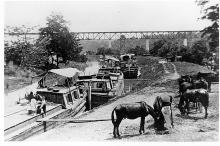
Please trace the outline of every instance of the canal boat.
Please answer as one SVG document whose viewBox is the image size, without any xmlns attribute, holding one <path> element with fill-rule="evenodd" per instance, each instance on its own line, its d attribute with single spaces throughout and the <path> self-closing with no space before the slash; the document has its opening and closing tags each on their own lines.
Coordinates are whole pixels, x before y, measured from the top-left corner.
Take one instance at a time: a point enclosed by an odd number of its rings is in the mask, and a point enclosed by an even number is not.
<svg viewBox="0 0 220 146">
<path fill-rule="evenodd" d="M 78 78 L 78 74 L 80 71 L 74 68 L 67 68 L 63 69 L 53 69 L 39 76 L 43 76 L 38 83 L 38 87 L 35 93 L 45 97 L 46 103 L 46 114 L 36 114 L 36 112 L 31 113 L 29 108 L 28 108 L 31 104 L 28 103 L 24 105 L 18 105 L 18 104 L 13 107 L 13 112 L 12 110 L 4 115 L 4 123 L 5 121 L 4 129 L 5 141 L 14 141 L 23 140 L 35 134 L 39 134 L 40 133 L 45 132 L 45 126 L 48 129 L 55 127 L 59 124 L 57 123 L 50 123 L 46 125 L 42 122 L 36 122 L 43 119 L 49 119 L 64 118 L 77 115 L 77 114 L 86 110 L 86 106 L 87 92 L 83 91 L 81 95 L 78 87 L 73 85 Z"/>
<path fill-rule="evenodd" d="M 118 91 L 119 89 L 119 84 L 114 84 L 114 79 L 112 78 L 116 77 L 118 79 L 119 76 L 117 76 L 106 74 L 94 74 L 96 75 L 84 76 L 78 76 L 78 80 L 79 79 L 76 83 L 76 86 L 80 86 L 82 89 L 91 87 L 91 100 L 92 108 L 100 105 L 107 102 L 111 99 L 117 96 L 119 96 L 123 90 Z M 123 80 L 121 80 L 120 88 L 124 87 L 123 86 Z"/>
<path fill-rule="evenodd" d="M 61 104 L 63 107 L 64 108 L 68 109 L 75 108 L 76 105 L 77 107 L 76 101 L 80 100 L 81 99 L 85 99 L 85 93 L 84 95 L 82 91 L 81 95 L 79 89 L 76 85 L 75 87 L 74 84 L 76 81 L 80 72 L 78 69 L 74 68 L 67 68 L 63 69 L 54 69 L 50 70 L 39 82 L 39 85 L 36 93 L 40 95 L 45 97 L 46 101 L 51 102 L 58 104 Z"/>
<path fill-rule="evenodd" d="M 121 55 L 120 58 L 120 67 L 122 72 L 123 72 L 125 80 L 126 79 L 136 79 L 138 75 L 138 67 L 136 61 L 135 54 L 123 54 L 125 55 Z"/>
</svg>

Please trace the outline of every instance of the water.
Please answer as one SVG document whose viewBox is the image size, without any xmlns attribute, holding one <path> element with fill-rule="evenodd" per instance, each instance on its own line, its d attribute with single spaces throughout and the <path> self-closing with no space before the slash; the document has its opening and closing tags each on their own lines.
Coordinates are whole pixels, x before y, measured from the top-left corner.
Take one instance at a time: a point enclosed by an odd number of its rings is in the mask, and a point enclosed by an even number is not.
<svg viewBox="0 0 220 146">
<path fill-rule="evenodd" d="M 86 67 L 84 71 L 82 71 L 84 72 L 79 75 L 88 75 L 97 74 L 100 67 L 99 62 L 95 61 L 91 61 L 87 62 L 88 67 Z"/>
</svg>

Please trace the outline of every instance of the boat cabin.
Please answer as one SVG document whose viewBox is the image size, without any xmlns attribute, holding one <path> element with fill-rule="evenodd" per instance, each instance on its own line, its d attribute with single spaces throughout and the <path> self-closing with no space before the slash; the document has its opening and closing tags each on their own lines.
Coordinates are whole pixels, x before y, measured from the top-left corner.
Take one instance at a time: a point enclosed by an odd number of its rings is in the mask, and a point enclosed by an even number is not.
<svg viewBox="0 0 220 146">
<path fill-rule="evenodd" d="M 101 63 L 103 68 L 115 67 L 119 67 L 120 66 L 120 62 L 119 59 L 116 58 L 112 56 L 105 55 L 100 61 Z"/>
<path fill-rule="evenodd" d="M 91 93 L 92 95 L 109 96 L 113 96 L 114 94 L 112 90 L 114 88 L 113 85 L 111 78 L 109 75 L 97 74 L 98 75 L 84 76 L 78 76 L 78 79 L 80 79 L 76 82 L 76 86 L 80 86 L 82 88 L 88 88 L 90 84 L 91 86 Z"/>
<path fill-rule="evenodd" d="M 44 96 L 46 101 L 48 102 L 52 102 L 58 104 L 62 104 L 64 108 L 70 109 L 68 108 L 73 108 L 74 104 L 78 99 L 85 98 L 85 92 L 81 92 L 83 93 L 81 95 L 79 89 L 77 86 L 74 86 L 74 82 L 75 84 L 77 77 L 78 79 L 78 74 L 80 71 L 74 68 L 67 68 L 63 69 L 53 69 L 49 71 L 48 72 L 38 83 L 39 85 L 36 93 L 42 96 Z"/>
</svg>

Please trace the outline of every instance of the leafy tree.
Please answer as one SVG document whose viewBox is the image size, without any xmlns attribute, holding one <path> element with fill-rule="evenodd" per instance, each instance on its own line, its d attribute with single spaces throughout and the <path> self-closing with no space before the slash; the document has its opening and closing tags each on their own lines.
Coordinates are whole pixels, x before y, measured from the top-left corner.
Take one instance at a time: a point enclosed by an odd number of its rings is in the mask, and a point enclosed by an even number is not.
<svg viewBox="0 0 220 146">
<path fill-rule="evenodd" d="M 200 18 L 203 20 L 209 20 L 211 23 L 211 25 L 207 27 L 206 27 L 201 31 L 202 33 L 202 37 L 207 36 L 208 36 L 209 42 L 209 44 L 211 51 L 216 52 L 219 45 L 219 5 L 218 3 L 210 6 L 210 1 L 208 0 L 198 0 L 196 1 L 198 6 L 201 6 L 201 10 L 204 15 Z"/>
<path fill-rule="evenodd" d="M 10 26 L 6 26 L 5 31 L 5 32 L 13 34 L 14 33 L 18 34 L 12 39 L 10 40 L 5 40 L 5 44 L 4 49 L 5 59 L 6 63 L 10 61 L 14 61 L 12 62 L 17 65 L 25 66 L 26 63 L 25 60 L 26 59 L 28 50 L 33 47 L 34 42 L 32 41 L 32 37 L 28 36 L 27 33 L 31 31 L 37 27 L 38 26 L 28 27 L 27 27 L 23 25 L 21 26 L 12 27 Z"/>
<path fill-rule="evenodd" d="M 96 55 L 105 55 L 105 48 L 103 47 L 99 48 L 98 47 Z"/>
<path fill-rule="evenodd" d="M 131 53 L 132 53 L 136 55 L 142 55 L 146 53 L 146 50 L 141 46 L 136 46 L 135 48 L 131 48 L 126 52 Z"/>
<path fill-rule="evenodd" d="M 50 39 L 50 41 L 48 45 L 47 44 L 46 49 L 49 55 L 51 56 L 55 53 L 57 57 L 57 59 L 61 57 L 64 63 L 65 62 L 68 60 L 75 61 L 79 61 L 80 55 L 81 50 L 82 52 L 82 48 L 80 45 L 79 40 L 77 40 L 75 35 L 71 33 L 70 32 L 67 26 L 67 22 L 62 15 L 52 13 L 48 18 L 47 16 L 47 21 L 46 25 L 48 26 L 39 29 L 40 31 L 40 36 L 38 42 L 39 43 L 41 42 L 39 41 L 45 38 L 45 37 Z M 57 60 L 57 67 L 58 67 L 59 60 L 58 62 Z"/>
<path fill-rule="evenodd" d="M 196 42 L 195 42 L 191 48 L 190 51 L 191 49 L 191 53 L 193 60 L 189 61 L 191 62 L 199 64 L 202 64 L 202 61 L 203 59 L 208 57 L 209 56 L 208 49 L 206 46 L 206 45 L 205 41 L 201 40 L 200 40 Z"/>
<path fill-rule="evenodd" d="M 96 55 L 114 55 L 118 56 L 120 54 L 120 50 L 115 49 L 111 48 L 100 47 L 102 48 L 98 48 L 97 51 Z"/>
<path fill-rule="evenodd" d="M 158 50 L 164 45 L 166 41 L 164 40 L 159 40 L 155 42 L 154 41 L 152 49 L 148 52 L 151 52 L 149 53 L 155 56 L 158 55 Z"/>
</svg>

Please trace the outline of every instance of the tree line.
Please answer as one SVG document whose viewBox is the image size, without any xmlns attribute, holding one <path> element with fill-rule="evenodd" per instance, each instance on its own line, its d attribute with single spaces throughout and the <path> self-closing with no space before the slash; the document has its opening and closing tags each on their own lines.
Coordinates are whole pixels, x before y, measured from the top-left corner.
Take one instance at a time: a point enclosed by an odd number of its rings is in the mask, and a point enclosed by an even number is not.
<svg viewBox="0 0 220 146">
<path fill-rule="evenodd" d="M 47 22 L 45 27 L 41 27 L 39 30 L 40 34 L 35 42 L 32 41 L 24 34 L 29 32 L 34 29 L 33 27 L 27 28 L 25 26 L 17 27 L 7 27 L 5 31 L 16 33 L 23 33 L 24 35 L 19 37 L 14 41 L 9 42 L 5 42 L 4 54 L 6 63 L 10 61 L 19 66 L 30 68 L 37 68 L 45 70 L 48 70 L 52 68 L 58 68 L 60 62 L 65 63 L 68 61 L 84 62 L 87 60 L 86 56 L 82 55 L 81 52 L 83 48 L 80 43 L 77 39 L 75 35 L 70 32 L 68 27 L 67 22 L 62 15 L 53 13 L 45 19 Z"/>
</svg>

